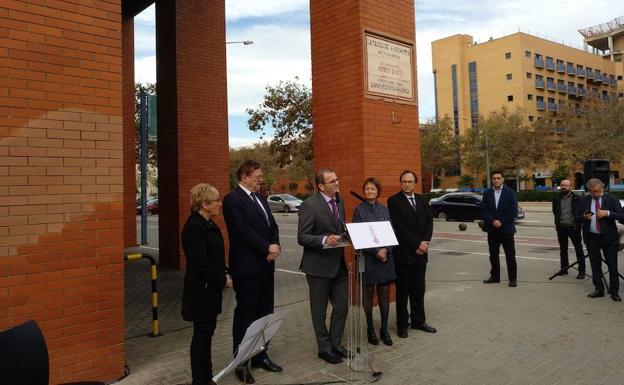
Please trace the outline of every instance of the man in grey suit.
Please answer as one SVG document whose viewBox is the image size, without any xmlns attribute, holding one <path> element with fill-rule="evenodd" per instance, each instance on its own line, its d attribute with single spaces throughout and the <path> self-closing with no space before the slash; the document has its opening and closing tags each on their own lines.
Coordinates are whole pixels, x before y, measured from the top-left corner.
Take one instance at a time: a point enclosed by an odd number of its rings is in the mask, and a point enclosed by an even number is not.
<svg viewBox="0 0 624 385">
<path fill-rule="evenodd" d="M 318 357 L 332 364 L 337 364 L 350 355 L 341 342 L 348 311 L 348 276 L 341 247 L 330 248 L 339 244 L 344 228 L 344 206 L 338 195 L 339 183 L 335 171 L 327 169 L 320 169 L 316 176 L 317 193 L 306 199 L 300 207 L 298 227 L 298 242 L 304 249 L 300 269 L 306 274 L 309 290 L 312 321 L 318 347 Z M 326 325 L 326 314 L 328 299 L 332 306 L 329 331 Z"/>
</svg>

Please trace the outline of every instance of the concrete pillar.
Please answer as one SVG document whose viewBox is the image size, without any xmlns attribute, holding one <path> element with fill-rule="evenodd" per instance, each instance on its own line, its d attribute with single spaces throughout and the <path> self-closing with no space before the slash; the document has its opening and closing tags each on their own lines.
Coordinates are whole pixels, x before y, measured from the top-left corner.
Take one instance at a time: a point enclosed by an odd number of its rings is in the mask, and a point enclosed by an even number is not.
<svg viewBox="0 0 624 385">
<path fill-rule="evenodd" d="M 207 1 L 203 0 L 174 1 L 164 0 L 156 2 L 157 79 L 159 100 L 158 109 L 159 216 L 160 264 L 175 268 L 184 268 L 180 238 L 181 229 L 188 216 L 190 207 L 189 194 L 190 188 L 197 183 L 206 182 L 213 184 L 223 196 L 228 190 L 229 153 L 228 146 L 225 26 L 225 9 L 224 0 Z M 223 222 L 219 225 L 224 229 Z"/>
</svg>

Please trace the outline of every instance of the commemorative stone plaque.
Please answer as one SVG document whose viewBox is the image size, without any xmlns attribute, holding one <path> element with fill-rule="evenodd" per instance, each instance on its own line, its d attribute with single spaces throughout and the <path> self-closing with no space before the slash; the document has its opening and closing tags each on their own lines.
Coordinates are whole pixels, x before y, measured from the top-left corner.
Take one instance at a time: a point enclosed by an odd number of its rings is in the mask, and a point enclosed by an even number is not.
<svg viewBox="0 0 624 385">
<path fill-rule="evenodd" d="M 366 33 L 366 66 L 367 94 L 409 101 L 415 101 L 415 94 L 413 76 L 413 45 Z"/>
</svg>

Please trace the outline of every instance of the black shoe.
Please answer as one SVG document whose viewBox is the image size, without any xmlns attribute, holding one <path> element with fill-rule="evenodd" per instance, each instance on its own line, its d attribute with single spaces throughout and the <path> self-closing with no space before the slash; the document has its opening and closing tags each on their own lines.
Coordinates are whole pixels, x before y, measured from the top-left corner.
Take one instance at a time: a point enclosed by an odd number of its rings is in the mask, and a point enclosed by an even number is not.
<svg viewBox="0 0 624 385">
<path fill-rule="evenodd" d="M 428 333 L 435 333 L 437 332 L 436 328 L 433 327 L 424 322 L 423 323 L 417 324 L 412 324 L 411 328 L 421 330 Z"/>
<path fill-rule="evenodd" d="M 382 328 L 381 330 L 380 328 L 380 336 L 383 343 L 387 346 L 392 346 L 393 344 L 393 342 L 391 338 L 389 333 L 388 333 L 387 329 Z"/>
<path fill-rule="evenodd" d="M 252 360 L 252 362 L 251 366 L 254 367 L 259 367 L 271 372 L 282 372 L 283 368 L 280 366 L 274 363 L 269 357 L 266 357 L 262 359 L 257 361 Z"/>
<path fill-rule="evenodd" d="M 367 332 L 368 342 L 373 345 L 379 345 L 379 340 L 376 335 L 374 329 L 367 329 Z"/>
<path fill-rule="evenodd" d="M 235 372 L 239 380 L 240 381 L 247 384 L 252 384 L 256 383 L 249 369 L 245 364 L 244 366 L 240 366 L 235 369 Z"/>
<path fill-rule="evenodd" d="M 577 279 L 585 279 L 585 271 L 582 271 L 580 269 L 576 278 Z"/>
<path fill-rule="evenodd" d="M 344 361 L 343 360 L 343 359 L 334 353 L 332 352 L 319 352 L 318 355 L 319 358 L 331 364 L 338 364 Z"/>
<path fill-rule="evenodd" d="M 407 328 L 397 328 L 397 333 L 398 337 L 402 338 L 406 338 L 408 337 Z"/>
<path fill-rule="evenodd" d="M 486 284 L 496 283 L 500 283 L 500 279 L 495 279 L 492 277 L 489 278 L 485 280 L 483 280 L 483 283 Z"/>
<path fill-rule="evenodd" d="M 568 271 L 566 269 L 562 269 L 558 271 L 556 275 L 560 276 L 567 275 L 568 275 Z"/>
<path fill-rule="evenodd" d="M 510 280 L 509 283 L 509 287 L 517 287 L 517 281 L 515 280 Z"/>
<path fill-rule="evenodd" d="M 602 291 L 595 291 L 591 293 L 586 296 L 590 298 L 595 298 L 604 297 L 604 292 Z"/>
<path fill-rule="evenodd" d="M 338 346 L 340 347 L 334 348 L 332 349 L 335 354 L 339 357 L 344 358 L 350 358 L 354 357 L 354 353 L 346 349 L 342 346 Z"/>
<path fill-rule="evenodd" d="M 613 301 L 620 302 L 621 300 L 621 296 L 620 298 L 619 294 L 615 293 L 611 293 L 610 296 Z"/>
</svg>

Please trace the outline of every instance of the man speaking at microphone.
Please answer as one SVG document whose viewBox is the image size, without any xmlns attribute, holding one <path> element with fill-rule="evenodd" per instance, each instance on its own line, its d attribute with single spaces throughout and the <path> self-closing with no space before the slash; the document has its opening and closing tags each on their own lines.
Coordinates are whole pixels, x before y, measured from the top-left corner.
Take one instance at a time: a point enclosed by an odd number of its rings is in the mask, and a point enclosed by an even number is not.
<svg viewBox="0 0 624 385">
<path fill-rule="evenodd" d="M 348 275 L 344 260 L 343 247 L 334 247 L 339 245 L 344 229 L 344 206 L 339 196 L 339 185 L 338 178 L 334 170 L 322 169 L 316 174 L 315 181 L 318 191 L 303 202 L 300 208 L 298 226 L 298 242 L 304 249 L 300 268 L 306 275 L 309 288 L 310 304 L 313 327 L 318 347 L 318 357 L 331 364 L 337 364 L 350 355 L 341 343 L 348 311 Z M 326 325 L 326 313 L 328 301 L 331 302 L 332 308 L 329 330 Z"/>
</svg>

